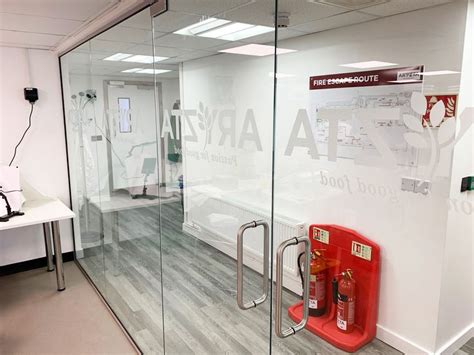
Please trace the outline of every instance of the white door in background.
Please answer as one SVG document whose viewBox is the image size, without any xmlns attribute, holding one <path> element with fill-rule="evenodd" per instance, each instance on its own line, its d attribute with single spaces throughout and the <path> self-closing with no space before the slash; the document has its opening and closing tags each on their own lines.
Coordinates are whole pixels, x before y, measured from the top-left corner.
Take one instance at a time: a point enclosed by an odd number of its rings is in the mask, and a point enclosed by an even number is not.
<svg viewBox="0 0 474 355">
<path fill-rule="evenodd" d="M 133 190 L 133 193 L 139 193 L 144 183 L 145 175 L 142 171 L 145 158 L 156 159 L 155 110 L 148 104 L 154 100 L 154 85 L 130 85 L 126 84 L 120 86 L 108 85 L 108 99 L 110 134 L 111 154 L 110 159 L 112 179 L 112 190 L 123 189 Z M 155 165 L 155 171 L 147 177 L 147 185 L 151 186 L 157 183 L 158 161 Z"/>
</svg>

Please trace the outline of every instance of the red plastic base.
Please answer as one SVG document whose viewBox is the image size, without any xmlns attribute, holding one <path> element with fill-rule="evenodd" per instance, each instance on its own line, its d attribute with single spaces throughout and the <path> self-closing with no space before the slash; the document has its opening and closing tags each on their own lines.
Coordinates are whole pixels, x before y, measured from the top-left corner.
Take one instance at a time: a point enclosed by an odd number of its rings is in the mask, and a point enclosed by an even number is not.
<svg viewBox="0 0 474 355">
<path fill-rule="evenodd" d="M 320 317 L 309 317 L 306 328 L 313 333 L 337 347 L 348 352 L 356 351 L 369 342 L 375 337 L 378 306 L 378 299 L 380 264 L 380 249 L 378 245 L 355 231 L 347 228 L 335 225 L 314 224 L 309 227 L 308 235 L 311 241 L 312 249 L 322 249 L 327 262 L 326 293 L 326 300 L 328 308 L 327 313 Z M 332 301 L 332 288 L 330 280 L 346 269 L 352 269 L 356 283 L 355 296 L 355 307 L 354 330 L 350 333 L 345 333 L 339 330 L 336 325 L 336 306 Z M 288 308 L 289 315 L 296 323 L 302 319 L 302 301 Z M 361 253 L 362 247 L 367 249 L 364 258 Z"/>
<path fill-rule="evenodd" d="M 356 325 L 353 332 L 347 334 L 340 331 L 336 326 L 335 307 L 331 306 L 331 311 L 320 317 L 309 317 L 306 329 L 322 338 L 340 349 L 349 352 L 354 352 L 371 341 L 374 337 L 366 333 L 364 333 L 362 329 Z M 302 317 L 302 301 L 288 308 L 288 314 L 291 319 L 297 323 L 301 321 Z"/>
</svg>

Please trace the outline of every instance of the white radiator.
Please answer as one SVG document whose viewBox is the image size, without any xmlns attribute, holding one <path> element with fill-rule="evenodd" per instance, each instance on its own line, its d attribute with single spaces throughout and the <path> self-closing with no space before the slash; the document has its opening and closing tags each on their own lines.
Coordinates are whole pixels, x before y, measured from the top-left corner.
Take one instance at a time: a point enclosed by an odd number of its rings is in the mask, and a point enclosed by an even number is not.
<svg viewBox="0 0 474 355">
<path fill-rule="evenodd" d="M 183 226 L 183 230 L 235 259 L 236 255 L 236 238 L 238 229 L 242 224 L 257 220 L 265 220 L 271 228 L 270 213 L 229 199 L 221 199 L 203 195 L 197 204 L 188 207 Z M 246 229 L 244 237 L 244 264 L 261 274 L 263 265 L 263 227 Z M 305 224 L 299 221 L 281 216 L 275 216 L 273 226 L 274 230 L 273 237 L 273 263 L 275 263 L 275 253 L 280 243 L 288 239 L 307 234 Z M 285 250 L 284 261 L 284 277 L 283 286 L 298 294 L 301 294 L 301 287 L 297 264 L 297 256 L 303 248 L 303 244 L 294 247 L 290 247 Z"/>
</svg>

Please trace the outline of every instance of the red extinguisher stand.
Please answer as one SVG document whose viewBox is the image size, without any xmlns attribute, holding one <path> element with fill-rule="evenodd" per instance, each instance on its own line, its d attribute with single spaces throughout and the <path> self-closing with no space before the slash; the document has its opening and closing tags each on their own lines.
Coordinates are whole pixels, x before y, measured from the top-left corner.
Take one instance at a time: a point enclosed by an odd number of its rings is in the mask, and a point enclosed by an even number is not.
<svg viewBox="0 0 474 355">
<path fill-rule="evenodd" d="M 380 249 L 378 245 L 353 230 L 335 225 L 320 225 L 314 224 L 309 227 L 309 235 L 312 250 L 317 249 L 325 249 L 325 256 L 328 266 L 326 282 L 326 298 L 331 301 L 332 289 L 331 280 L 338 277 L 346 270 L 351 270 L 352 276 L 356 282 L 355 293 L 355 318 L 353 330 L 347 333 L 338 328 L 336 323 L 337 311 L 337 304 L 328 301 L 325 314 L 318 317 L 309 317 L 306 329 L 319 336 L 340 349 L 350 352 L 355 352 L 374 338 L 376 334 L 380 275 Z M 296 323 L 302 319 L 302 301 L 289 307 L 288 314 Z"/>
</svg>

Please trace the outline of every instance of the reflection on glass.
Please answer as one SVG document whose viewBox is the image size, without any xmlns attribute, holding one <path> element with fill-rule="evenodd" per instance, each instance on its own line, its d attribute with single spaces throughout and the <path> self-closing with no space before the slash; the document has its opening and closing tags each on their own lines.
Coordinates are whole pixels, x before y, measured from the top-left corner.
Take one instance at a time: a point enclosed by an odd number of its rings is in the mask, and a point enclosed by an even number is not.
<svg viewBox="0 0 474 355">
<path fill-rule="evenodd" d="M 130 102 L 130 98 L 120 98 L 119 96 L 118 100 L 119 120 L 120 133 L 130 133 L 132 129 L 131 121 Z"/>
<path fill-rule="evenodd" d="M 382 341 L 395 343 L 386 334 L 397 334 L 434 353 L 437 333 L 447 335 L 448 314 L 453 314 L 446 282 L 455 225 L 465 226 L 472 215 L 472 204 L 458 192 L 460 176 L 465 170 L 469 121 L 464 118 L 462 68 L 467 1 L 444 2 L 370 1 L 210 1 L 208 6 L 182 0 L 168 0 L 168 10 L 153 18 L 146 9 L 62 57 L 73 206 L 79 217 L 75 222 L 76 250 L 80 264 L 91 277 L 143 353 L 224 353 L 287 354 L 334 353 L 343 350 L 389 354 L 400 353 Z M 275 322 L 284 329 L 301 321 L 305 262 L 309 265 L 325 294 L 324 308 L 315 307 L 314 283 L 308 326 L 295 333 L 291 330 L 275 333 Z M 352 302 L 352 317 L 341 316 L 340 302 Z M 306 236 L 310 238 L 312 259 L 302 251 Z M 426 333 L 420 333 L 414 314 L 425 320 Z M 268 224 L 270 251 L 264 261 L 266 228 Z M 275 290 L 281 290 L 281 311 L 276 312 Z M 289 245 L 280 255 L 276 274 L 277 251 L 281 245 Z M 273 297 L 262 298 L 262 281 L 270 293 Z M 323 335 L 324 331 L 344 340 L 338 343 Z M 237 297 L 241 305 L 254 305 L 245 311 L 238 307 Z M 412 297 L 429 292 L 434 297 Z M 332 298 L 333 283 L 340 287 Z"/>
</svg>

